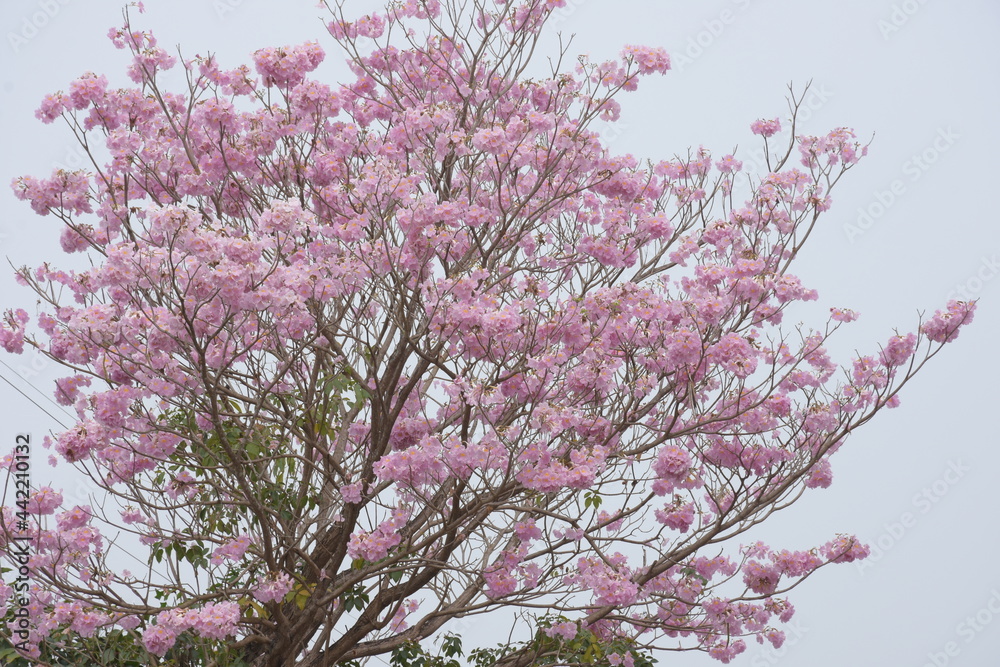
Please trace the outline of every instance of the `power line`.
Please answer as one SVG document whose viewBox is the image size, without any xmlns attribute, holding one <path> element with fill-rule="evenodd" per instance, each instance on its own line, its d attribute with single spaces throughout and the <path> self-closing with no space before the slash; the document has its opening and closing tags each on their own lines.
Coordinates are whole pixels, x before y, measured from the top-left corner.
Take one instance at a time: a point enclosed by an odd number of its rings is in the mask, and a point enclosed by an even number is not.
<svg viewBox="0 0 1000 667">
<path fill-rule="evenodd" d="M 29 401 L 53 420 L 65 429 L 70 428 L 63 423 L 51 413 L 8 379 L 7 377 L 0 373 L 0 378 Z M 9 369 L 10 367 L 4 362 L 0 361 L 1 364 Z M 41 393 L 39 390 L 29 383 L 28 384 Z"/>
<path fill-rule="evenodd" d="M 54 401 L 51 396 L 43 392 L 37 387 L 25 378 L 22 376 L 21 378 L 23 382 L 33 389 L 43 398 L 72 420 L 76 418 L 71 414 L 65 408 Z M 13 373 L 16 373 L 14 369 L 1 359 L 0 360 L 0 365 L 2 365 Z"/>
</svg>

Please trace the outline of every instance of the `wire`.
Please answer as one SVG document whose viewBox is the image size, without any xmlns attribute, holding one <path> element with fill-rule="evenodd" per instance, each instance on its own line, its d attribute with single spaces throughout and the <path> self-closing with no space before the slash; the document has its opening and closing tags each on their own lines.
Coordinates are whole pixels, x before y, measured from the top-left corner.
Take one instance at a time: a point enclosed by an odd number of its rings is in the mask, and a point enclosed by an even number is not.
<svg viewBox="0 0 1000 667">
<path fill-rule="evenodd" d="M 23 377 L 22 376 L 22 381 L 34 390 L 43 398 L 72 420 L 76 418 L 62 406 L 57 403 L 47 394 L 43 392 L 33 384 Z M 14 369 L 1 359 L 0 360 L 0 365 L 5 367 L 13 373 L 15 373 Z"/>
<path fill-rule="evenodd" d="M 14 384 L 0 372 L 0 378 L 28 400 L 57 423 L 65 429 L 69 428 L 32 398 Z M 3 366 L 7 366 L 4 362 Z"/>
</svg>

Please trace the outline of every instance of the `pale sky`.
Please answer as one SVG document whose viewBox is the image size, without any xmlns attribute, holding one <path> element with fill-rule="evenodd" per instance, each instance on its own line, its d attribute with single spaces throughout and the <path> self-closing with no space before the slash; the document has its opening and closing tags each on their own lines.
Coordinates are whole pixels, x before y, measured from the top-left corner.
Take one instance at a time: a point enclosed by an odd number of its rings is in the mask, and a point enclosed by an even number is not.
<svg viewBox="0 0 1000 667">
<path fill-rule="evenodd" d="M 773 547 L 801 549 L 819 545 L 838 532 L 855 533 L 874 548 L 867 564 L 826 568 L 789 595 L 798 609 L 781 652 L 753 645 L 735 665 L 993 666 L 1000 654 L 1000 499 L 1000 442 L 992 419 L 997 412 L 1000 353 L 995 342 L 1000 318 L 1000 226 L 992 203 L 1000 145 L 998 75 L 1000 68 L 1000 5 L 994 0 L 841 0 L 835 3 L 803 0 L 569 0 L 555 27 L 576 37 L 569 51 L 604 59 L 628 43 L 664 47 L 673 55 L 674 71 L 642 82 L 638 93 L 620 98 L 624 108 L 620 128 L 606 132 L 614 151 L 662 160 L 702 144 L 720 156 L 739 144 L 738 158 L 757 148 L 748 126 L 755 118 L 785 115 L 786 84 L 813 83 L 804 130 L 817 135 L 839 126 L 853 126 L 860 137 L 874 137 L 869 156 L 837 187 L 832 208 L 799 259 L 797 275 L 821 294 L 819 304 L 800 315 L 806 324 L 820 326 L 830 306 L 851 307 L 863 315 L 830 346 L 835 359 L 848 364 L 854 348 L 868 354 L 895 332 L 914 330 L 920 310 L 930 314 L 951 298 L 981 298 L 975 322 L 903 391 L 902 405 L 857 432 L 834 458 L 834 485 L 808 494 L 762 531 Z M 63 267 L 53 218 L 37 218 L 6 186 L 18 174 L 45 176 L 56 166 L 75 168 L 81 157 L 64 126 L 40 124 L 32 115 L 40 100 L 89 69 L 124 82 L 125 52 L 116 51 L 104 35 L 121 20 L 119 0 L 5 0 L 0 8 L 0 186 L 0 245 L 12 264 L 34 266 L 48 259 Z M 327 50 L 330 77 L 343 76 L 344 69 L 313 0 L 145 0 L 148 12 L 136 22 L 154 30 L 163 45 L 179 44 L 186 56 L 213 51 L 228 68 L 246 61 L 254 49 L 319 39 Z M 31 433 L 37 442 L 57 424 L 7 385 L 0 383 L 0 452 L 7 453 L 17 433 Z M 57 368 L 0 353 L 0 373 L 31 394 L 28 382 L 50 395 Z M 0 308 L 32 304 L 7 271 L 0 273 Z M 658 655 L 665 667 L 718 664 L 703 654 Z M 35 483 L 54 474 L 39 446 L 35 453 Z M 348 0 L 348 13 L 364 13 L 380 3 Z M 495 640 L 486 627 L 471 626 L 466 637 Z"/>
</svg>

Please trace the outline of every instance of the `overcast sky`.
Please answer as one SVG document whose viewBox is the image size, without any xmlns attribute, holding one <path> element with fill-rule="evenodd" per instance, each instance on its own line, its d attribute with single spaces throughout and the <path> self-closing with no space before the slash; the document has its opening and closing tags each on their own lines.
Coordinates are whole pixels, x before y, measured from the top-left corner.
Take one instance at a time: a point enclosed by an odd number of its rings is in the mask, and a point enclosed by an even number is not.
<svg viewBox="0 0 1000 667">
<path fill-rule="evenodd" d="M 834 458 L 834 485 L 809 494 L 764 531 L 775 547 L 809 548 L 840 532 L 854 532 L 874 546 L 867 565 L 826 568 L 790 595 L 799 610 L 782 652 L 752 645 L 736 665 L 991 666 L 1000 654 L 1000 523 L 1000 454 L 996 424 L 1000 359 L 996 344 L 1000 312 L 1000 231 L 996 211 L 1000 50 L 1000 4 L 993 0 L 847 0 L 816 2 L 800 0 L 568 0 L 554 27 L 576 37 L 570 51 L 611 58 L 625 43 L 665 47 L 673 54 L 674 70 L 666 76 L 643 80 L 638 93 L 623 98 L 622 124 L 605 132 L 615 151 L 662 159 L 702 144 L 720 155 L 739 145 L 742 154 L 757 147 L 748 129 L 754 118 L 784 115 L 786 87 L 813 81 L 804 130 L 815 135 L 845 124 L 874 139 L 869 155 L 838 187 L 831 210 L 799 259 L 797 275 L 821 293 L 818 306 L 802 311 L 805 323 L 819 326 L 830 306 L 851 307 L 863 314 L 831 348 L 846 363 L 855 348 L 867 353 L 898 330 L 913 330 L 920 310 L 930 314 L 950 297 L 981 298 L 975 322 L 905 389 L 900 407 L 860 430 Z M 89 69 L 123 83 L 126 59 L 104 36 L 121 19 L 119 0 L 4 0 L 0 9 L 0 244 L 12 264 L 69 263 L 60 257 L 55 224 L 14 199 L 6 183 L 19 174 L 46 176 L 54 166 L 80 167 L 80 154 L 61 125 L 44 126 L 32 116 L 41 98 Z M 215 51 L 224 67 L 246 62 L 254 49 L 319 39 L 328 49 L 331 76 L 344 71 L 313 0 L 145 0 L 148 11 L 138 22 L 155 31 L 162 44 L 180 44 L 186 56 Z M 37 441 L 57 424 L 7 385 L 1 384 L 2 451 L 7 452 L 17 433 L 32 433 Z M 57 370 L 29 357 L 1 356 L 0 373 L 30 394 L 29 382 L 47 394 Z M 7 272 L 0 275 L 0 307 L 31 303 Z M 706 655 L 660 655 L 661 665 L 710 665 Z M 53 474 L 39 448 L 34 462 L 35 483 Z M 348 0 L 348 12 L 365 13 L 378 3 Z M 468 631 L 494 640 L 483 627 Z"/>
</svg>

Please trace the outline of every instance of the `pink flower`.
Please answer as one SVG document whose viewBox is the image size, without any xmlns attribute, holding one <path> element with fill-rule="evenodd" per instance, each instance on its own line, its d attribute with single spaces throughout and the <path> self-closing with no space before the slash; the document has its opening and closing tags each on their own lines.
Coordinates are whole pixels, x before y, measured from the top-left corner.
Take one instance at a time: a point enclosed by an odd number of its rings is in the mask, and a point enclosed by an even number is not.
<svg viewBox="0 0 1000 667">
<path fill-rule="evenodd" d="M 945 311 L 938 310 L 933 317 L 921 326 L 921 332 L 925 334 L 929 340 L 936 342 L 949 342 L 957 338 L 960 327 L 973 321 L 976 306 L 976 302 L 965 302 L 952 300 L 948 303 Z"/>
<path fill-rule="evenodd" d="M 149 652 L 162 658 L 176 641 L 177 633 L 171 629 L 163 625 L 158 624 L 147 628 L 143 634 L 142 642 L 145 647 Z"/>
<path fill-rule="evenodd" d="M 678 507 L 674 506 L 665 508 L 664 510 L 655 510 L 655 516 L 658 521 L 666 526 L 682 533 L 687 531 L 690 527 L 694 520 L 695 514 L 695 509 L 693 503 L 687 503 Z"/>
<path fill-rule="evenodd" d="M 832 482 L 832 470 L 828 459 L 822 459 L 812 466 L 805 480 L 805 486 L 808 488 L 828 488 Z"/>
<path fill-rule="evenodd" d="M 92 104 L 101 101 L 104 95 L 108 85 L 108 81 L 105 75 L 99 76 L 91 72 L 88 72 L 70 84 L 70 98 L 73 108 L 79 110 L 83 109 Z"/>
<path fill-rule="evenodd" d="M 413 599 L 409 599 L 399 606 L 391 621 L 390 626 L 393 632 L 401 632 L 409 627 L 405 620 L 408 616 L 416 611 L 419 607 L 419 602 Z"/>
<path fill-rule="evenodd" d="M 364 482 L 359 481 L 342 486 L 339 490 L 344 502 L 351 504 L 355 504 L 361 502 Z"/>
<path fill-rule="evenodd" d="M 131 631 L 139 625 L 140 621 L 138 617 L 134 615 L 124 616 L 117 620 L 116 624 L 123 629 L 127 631 Z"/>
<path fill-rule="evenodd" d="M 254 589 L 253 596 L 258 600 L 265 603 L 270 602 L 280 602 L 291 589 L 293 583 L 291 577 L 285 573 L 281 573 L 274 576 L 270 579 L 266 579 Z"/>
<path fill-rule="evenodd" d="M 250 536 L 243 534 L 219 548 L 214 550 L 210 559 L 213 564 L 218 564 L 222 562 L 223 558 L 233 561 L 241 560 L 250 545 Z"/>
<path fill-rule="evenodd" d="M 90 519 L 92 515 L 92 511 L 90 506 L 74 506 L 71 510 L 61 513 L 57 519 L 57 524 L 60 531 L 68 531 L 85 525 Z"/>
<path fill-rule="evenodd" d="M 890 338 L 889 342 L 883 348 L 880 359 L 883 365 L 889 367 L 902 365 L 911 357 L 914 351 L 917 339 L 916 334 L 910 333 L 904 336 L 897 335 Z"/>
<path fill-rule="evenodd" d="M 317 42 L 309 42 L 301 45 L 279 48 L 265 48 L 254 52 L 253 57 L 257 71 L 263 79 L 265 86 L 277 86 L 283 88 L 291 88 L 303 81 L 307 72 L 315 71 L 326 55 Z"/>
<path fill-rule="evenodd" d="M 409 513 L 402 509 L 396 509 L 391 518 L 384 521 L 373 531 L 369 532 L 361 531 L 356 532 L 349 538 L 347 552 L 352 558 L 362 558 L 369 562 L 376 562 L 383 558 L 402 541 L 402 537 L 399 531 L 405 524 L 409 517 Z"/>
<path fill-rule="evenodd" d="M 473 135 L 472 142 L 474 147 L 478 150 L 495 155 L 499 155 L 508 147 L 508 142 L 504 128 L 488 128 L 479 130 Z"/>
<path fill-rule="evenodd" d="M 779 570 L 773 566 L 764 564 L 755 560 L 750 560 L 743 568 L 744 575 L 743 579 L 749 589 L 756 593 L 764 595 L 768 595 L 772 593 L 776 590 L 781 574 Z"/>
<path fill-rule="evenodd" d="M 540 539 L 542 535 L 541 531 L 534 521 L 529 520 L 516 523 L 514 527 L 515 536 L 522 542 L 529 542 L 535 539 Z"/>
<path fill-rule="evenodd" d="M 561 637 L 566 641 L 570 641 L 574 639 L 578 633 L 578 625 L 574 622 L 560 622 L 542 630 L 548 637 L 552 638 Z"/>
<path fill-rule="evenodd" d="M 797 577 L 803 576 L 820 566 L 823 561 L 814 553 L 810 551 L 803 551 L 791 552 L 784 550 L 773 556 L 774 565 L 784 574 L 788 576 Z"/>
<path fill-rule="evenodd" d="M 56 379 L 56 386 L 55 397 L 58 404 L 66 406 L 72 406 L 77 397 L 81 387 L 91 386 L 91 379 L 84 375 L 78 374 L 72 376 Z"/>
<path fill-rule="evenodd" d="M 742 168 L 742 162 L 738 160 L 732 155 L 726 155 L 715 163 L 716 168 L 723 173 L 731 173 L 740 171 Z"/>
<path fill-rule="evenodd" d="M 850 322 L 855 320 L 858 318 L 858 314 L 854 311 L 849 309 L 831 308 L 831 319 L 841 322 Z"/>
<path fill-rule="evenodd" d="M 781 648 L 784 642 L 786 637 L 784 632 L 772 629 L 767 631 L 764 636 L 772 645 L 776 649 Z"/>
<path fill-rule="evenodd" d="M 687 475 L 691 466 L 691 458 L 687 451 L 675 445 L 671 445 L 666 447 L 661 448 L 653 465 L 653 469 L 659 476 L 667 478 L 679 478 Z"/>
<path fill-rule="evenodd" d="M 207 603 L 202 609 L 191 613 L 191 628 L 203 637 L 220 640 L 235 635 L 237 628 L 237 624 L 241 616 L 240 605 L 234 602 Z"/>
<path fill-rule="evenodd" d="M 99 612 L 91 611 L 82 611 L 75 615 L 71 624 L 70 629 L 84 637 L 92 637 L 97 628 L 108 624 L 110 620 L 107 615 Z"/>
<path fill-rule="evenodd" d="M 5 314 L 2 323 L 0 323 L 0 344 L 8 353 L 21 354 L 23 351 L 23 347 L 25 328 L 29 318 L 27 312 L 22 309 L 15 310 L 8 310 Z"/>
<path fill-rule="evenodd" d="M 661 48 L 652 48 L 640 46 L 626 46 L 622 53 L 622 57 L 626 59 L 632 59 L 639 67 L 640 74 L 648 74 L 656 72 L 664 74 L 670 69 L 671 65 L 669 56 L 665 50 Z"/>
<path fill-rule="evenodd" d="M 755 134 L 760 135 L 766 138 L 772 136 L 781 130 L 780 120 L 776 118 L 770 120 L 762 119 L 758 119 L 751 124 L 751 131 Z"/>
<path fill-rule="evenodd" d="M 838 537 L 823 545 L 820 549 L 820 553 L 831 562 L 842 563 L 866 558 L 870 553 L 870 548 L 858 541 L 856 537 L 845 535 L 839 535 Z"/>
<path fill-rule="evenodd" d="M 51 514 L 63 503 L 63 498 L 60 492 L 56 491 L 50 487 L 46 486 L 31 494 L 27 506 L 27 511 L 32 514 L 45 515 Z"/>
<path fill-rule="evenodd" d="M 728 644 L 722 644 L 711 648 L 708 653 L 713 658 L 718 660 L 724 664 L 730 663 L 736 656 L 745 651 L 746 645 L 743 640 L 736 640 Z"/>
<path fill-rule="evenodd" d="M 35 116 L 47 124 L 51 123 L 63 113 L 65 112 L 69 102 L 69 97 L 61 93 L 46 95 L 39 109 L 35 111 Z"/>
<path fill-rule="evenodd" d="M 517 580 L 508 569 L 500 566 L 487 571 L 483 573 L 483 577 L 486 584 L 486 595 L 492 599 L 497 599 L 510 595 L 516 591 L 517 587 Z"/>
</svg>

